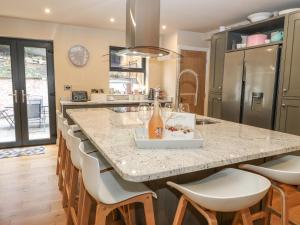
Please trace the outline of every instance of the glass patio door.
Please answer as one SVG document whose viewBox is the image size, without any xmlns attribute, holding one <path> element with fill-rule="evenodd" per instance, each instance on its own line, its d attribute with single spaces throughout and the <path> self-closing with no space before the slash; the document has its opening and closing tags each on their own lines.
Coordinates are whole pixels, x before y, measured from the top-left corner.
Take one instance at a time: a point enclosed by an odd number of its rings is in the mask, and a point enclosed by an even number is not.
<svg viewBox="0 0 300 225">
<path fill-rule="evenodd" d="M 4 39 L 0 40 L 0 148 L 5 147 L 10 147 L 17 146 L 21 144 L 21 134 L 20 113 L 20 109 L 18 87 L 19 82 L 18 77 L 16 54 L 16 46 L 14 42 L 10 40 Z"/>
<path fill-rule="evenodd" d="M 6 147 L 23 146 L 55 143 L 56 138 L 55 117 L 55 101 L 54 84 L 53 63 L 52 42 L 15 39 L 8 39 L 11 43 L 11 49 L 10 54 L 3 50 L 4 59 L 0 63 L 0 86 L 13 91 L 6 91 L 8 96 L 2 105 L 2 119 L 0 116 L 0 136 L 6 132 L 6 139 L 0 140 L 0 147 Z M 11 73 L 7 68 L 10 63 Z M 1 73 L 4 78 L 1 81 Z M 0 103 L 2 101 L 0 96 Z M 1 56 L 1 48 L 0 53 Z"/>
</svg>

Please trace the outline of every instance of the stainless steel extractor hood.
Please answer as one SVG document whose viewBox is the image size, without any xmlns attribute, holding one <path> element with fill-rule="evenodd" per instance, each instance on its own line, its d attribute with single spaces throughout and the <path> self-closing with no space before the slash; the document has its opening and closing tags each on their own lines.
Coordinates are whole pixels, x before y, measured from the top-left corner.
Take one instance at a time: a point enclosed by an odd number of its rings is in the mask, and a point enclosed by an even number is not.
<svg viewBox="0 0 300 225">
<path fill-rule="evenodd" d="M 160 0 L 126 0 L 126 49 L 119 52 L 119 54 L 126 55 L 138 55 L 144 57 L 159 57 L 167 55 L 174 52 L 170 50 L 159 47 L 160 27 Z"/>
</svg>

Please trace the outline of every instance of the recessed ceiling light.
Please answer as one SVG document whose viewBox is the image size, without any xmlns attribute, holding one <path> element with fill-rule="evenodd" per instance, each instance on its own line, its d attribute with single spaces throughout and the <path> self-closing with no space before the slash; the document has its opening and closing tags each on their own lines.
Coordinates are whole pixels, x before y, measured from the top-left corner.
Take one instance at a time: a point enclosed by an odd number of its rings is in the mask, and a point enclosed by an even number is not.
<svg viewBox="0 0 300 225">
<path fill-rule="evenodd" d="M 162 28 L 164 30 L 168 27 L 165 25 L 163 25 Z"/>
<path fill-rule="evenodd" d="M 50 14 L 51 12 L 50 8 L 45 8 L 44 11 L 46 14 Z"/>
<path fill-rule="evenodd" d="M 113 22 L 111 23 L 115 22 L 115 19 L 114 18 L 110 18 L 110 22 Z"/>
</svg>

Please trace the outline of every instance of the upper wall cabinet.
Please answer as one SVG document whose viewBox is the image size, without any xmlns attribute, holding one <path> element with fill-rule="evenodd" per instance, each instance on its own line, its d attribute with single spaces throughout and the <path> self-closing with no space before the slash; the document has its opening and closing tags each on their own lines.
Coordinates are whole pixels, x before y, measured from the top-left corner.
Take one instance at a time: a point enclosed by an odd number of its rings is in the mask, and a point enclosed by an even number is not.
<svg viewBox="0 0 300 225">
<path fill-rule="evenodd" d="M 299 61 L 300 57 L 300 13 L 296 13 L 290 15 L 288 19 L 288 24 L 286 44 L 285 60 L 284 64 L 283 83 L 283 96 L 288 97 L 300 97 L 300 65 Z"/>
<path fill-rule="evenodd" d="M 211 44 L 210 69 L 210 77 L 209 81 L 210 91 L 213 92 L 221 92 L 222 90 L 223 75 L 224 65 L 225 50 L 226 44 L 226 32 L 222 32 L 224 33 L 219 33 L 214 35 L 212 38 Z"/>
</svg>

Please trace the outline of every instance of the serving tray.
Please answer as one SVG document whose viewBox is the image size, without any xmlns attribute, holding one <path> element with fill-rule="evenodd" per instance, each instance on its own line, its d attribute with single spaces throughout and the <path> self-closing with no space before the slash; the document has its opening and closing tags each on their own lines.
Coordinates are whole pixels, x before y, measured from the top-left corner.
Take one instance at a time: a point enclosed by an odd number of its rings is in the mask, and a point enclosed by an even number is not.
<svg viewBox="0 0 300 225">
<path fill-rule="evenodd" d="M 203 139 L 200 134 L 200 133 L 196 131 L 191 133 L 185 137 L 184 136 L 180 137 L 177 134 L 175 138 L 168 134 L 165 138 L 161 139 L 149 139 L 148 136 L 148 131 L 144 128 L 135 128 L 133 132 L 134 134 L 134 138 L 137 148 L 142 149 L 192 149 L 201 148 L 203 145 Z"/>
</svg>

